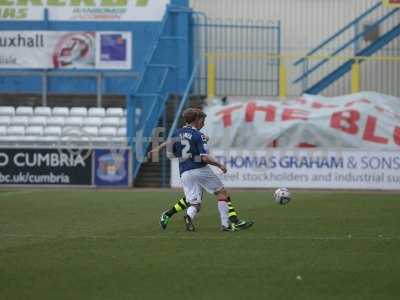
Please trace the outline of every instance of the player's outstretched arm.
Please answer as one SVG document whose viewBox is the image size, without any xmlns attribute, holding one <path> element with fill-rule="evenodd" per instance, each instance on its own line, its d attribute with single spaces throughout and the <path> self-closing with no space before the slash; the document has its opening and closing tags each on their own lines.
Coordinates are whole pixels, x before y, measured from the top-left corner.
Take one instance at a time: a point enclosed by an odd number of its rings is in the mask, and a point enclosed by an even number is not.
<svg viewBox="0 0 400 300">
<path fill-rule="evenodd" d="M 163 149 L 167 147 L 172 144 L 172 141 L 168 140 L 167 141 L 153 148 L 149 151 L 147 155 L 148 155 L 149 158 L 156 154 L 157 154 Z"/>
<path fill-rule="evenodd" d="M 218 161 L 211 156 L 209 155 L 201 155 L 201 157 L 202 161 L 210 165 L 212 165 L 218 167 L 224 173 L 228 172 L 227 171 L 226 167 L 218 162 Z"/>
</svg>

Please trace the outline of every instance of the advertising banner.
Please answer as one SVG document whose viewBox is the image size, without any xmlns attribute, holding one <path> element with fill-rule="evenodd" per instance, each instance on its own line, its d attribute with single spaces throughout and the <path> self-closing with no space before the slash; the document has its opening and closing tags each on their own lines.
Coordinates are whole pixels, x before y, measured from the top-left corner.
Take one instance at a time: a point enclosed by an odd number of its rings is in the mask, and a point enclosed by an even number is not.
<svg viewBox="0 0 400 300">
<path fill-rule="evenodd" d="M 226 187 L 237 188 L 275 188 L 279 187 L 323 189 L 365 189 L 388 190 L 400 190 L 400 151 L 370 151 L 353 149 L 329 150 L 307 149 L 295 149 L 289 150 L 277 149 L 260 151 L 216 151 L 212 153 L 219 162 L 225 164 L 228 170 L 227 174 L 222 174 L 218 169 L 214 168 L 215 173 L 220 177 Z M 173 159 L 171 169 L 171 187 L 181 187 L 181 183 L 178 168 L 178 161 Z"/>
<path fill-rule="evenodd" d="M 47 31 L 45 33 L 47 37 L 47 62 L 48 68 L 53 69 L 96 69 L 95 62 L 96 48 L 95 44 L 96 36 L 96 32 L 69 32 Z"/>
<path fill-rule="evenodd" d="M 112 33 L 104 32 L 73 32 L 51 31 L 0 31 L 0 68 L 21 68 L 44 69 L 84 69 L 88 70 L 99 69 L 131 69 L 132 64 L 131 51 L 131 32 L 116 32 Z"/>
<path fill-rule="evenodd" d="M 44 19 L 44 8 L 48 9 L 49 20 L 54 21 L 127 21 L 131 22 L 138 21 L 160 21 L 162 18 L 169 0 L 91 0 L 85 1 L 81 0 L 53 1 L 40 1 L 0 0 L 0 21 L 14 21 L 19 20 L 24 21 L 33 20 L 40 21 Z"/>
<path fill-rule="evenodd" d="M 117 187 L 126 186 L 124 187 L 130 186 L 130 158 L 130 149 L 95 149 L 94 184 L 97 186 L 108 186 Z"/>
<path fill-rule="evenodd" d="M 130 69 L 132 65 L 131 32 L 98 32 L 96 40 L 96 69 Z"/>
<path fill-rule="evenodd" d="M 28 149 L 0 148 L 0 184 L 11 185 L 92 185 L 92 150 L 88 149 Z"/>
<path fill-rule="evenodd" d="M 228 173 L 224 175 L 215 169 L 227 187 L 254 188 L 265 188 L 288 187 L 292 188 L 373 189 L 400 190 L 400 98 L 369 92 L 364 92 L 340 97 L 329 98 L 317 95 L 305 95 L 300 98 L 287 101 L 250 100 L 226 105 L 214 105 L 205 109 L 207 116 L 203 132 L 209 136 L 208 146 L 215 157 L 228 168 Z M 178 171 L 178 163 L 175 159 L 172 164 L 171 183 L 173 187 L 181 186 Z"/>
<path fill-rule="evenodd" d="M 48 49 L 47 35 L 45 31 L 0 31 L 0 68 L 35 68 L 44 69 L 48 67 L 48 60 L 51 55 Z"/>
</svg>

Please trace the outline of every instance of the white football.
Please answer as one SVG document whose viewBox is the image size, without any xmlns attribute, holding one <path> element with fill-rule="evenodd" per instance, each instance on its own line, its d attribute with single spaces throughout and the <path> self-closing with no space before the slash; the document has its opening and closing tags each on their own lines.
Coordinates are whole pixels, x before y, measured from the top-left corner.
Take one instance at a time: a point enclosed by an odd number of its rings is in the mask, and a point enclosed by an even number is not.
<svg viewBox="0 0 400 300">
<path fill-rule="evenodd" d="M 286 188 L 279 188 L 275 190 L 274 195 L 274 199 L 278 204 L 283 205 L 287 204 L 291 200 L 291 196 L 290 191 Z"/>
</svg>

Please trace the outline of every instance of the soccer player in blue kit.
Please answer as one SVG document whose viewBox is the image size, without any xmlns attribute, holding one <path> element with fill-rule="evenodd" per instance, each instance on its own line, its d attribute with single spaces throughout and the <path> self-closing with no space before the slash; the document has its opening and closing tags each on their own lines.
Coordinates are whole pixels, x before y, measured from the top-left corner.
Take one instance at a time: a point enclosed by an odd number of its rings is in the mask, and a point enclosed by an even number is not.
<svg viewBox="0 0 400 300">
<path fill-rule="evenodd" d="M 248 228 L 252 226 L 255 222 L 240 220 L 237 216 L 236 211 L 232 204 L 231 199 L 223 184 L 216 174 L 212 171 L 209 165 L 217 166 L 223 173 L 227 173 L 227 169 L 209 154 L 207 144 L 208 137 L 203 134 L 200 130 L 204 125 L 206 115 L 202 110 L 195 108 L 188 108 L 183 113 L 183 117 L 186 125 L 178 129 L 171 141 L 166 142 L 153 149 L 150 154 L 158 151 L 164 147 L 176 157 L 179 159 L 179 168 L 183 189 L 186 196 L 181 199 L 170 209 L 162 213 L 160 220 L 161 227 L 165 229 L 172 215 L 186 208 L 186 214 L 184 218 L 187 231 L 195 231 L 195 227 L 193 221 L 200 210 L 203 197 L 203 190 L 216 195 L 218 202 L 218 208 L 220 215 L 222 231 L 236 231 Z"/>
</svg>

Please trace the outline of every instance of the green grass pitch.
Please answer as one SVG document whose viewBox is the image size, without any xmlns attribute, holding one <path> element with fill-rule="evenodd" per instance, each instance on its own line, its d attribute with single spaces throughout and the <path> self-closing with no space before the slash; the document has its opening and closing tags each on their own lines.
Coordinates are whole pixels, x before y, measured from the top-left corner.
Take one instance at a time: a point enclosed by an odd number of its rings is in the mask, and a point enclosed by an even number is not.
<svg viewBox="0 0 400 300">
<path fill-rule="evenodd" d="M 175 215 L 165 232 L 160 229 L 158 222 L 161 211 L 172 205 L 181 192 L 170 190 L 54 190 L 0 190 L 0 299 L 5 300 L 53 300 L 72 299 L 76 300 L 161 299 L 355 299 L 400 299 L 400 194 L 380 192 L 320 192 L 292 191 L 293 201 L 284 207 L 273 202 L 271 191 L 232 191 L 233 200 L 240 217 L 255 220 L 255 225 L 251 229 L 238 232 L 220 232 L 218 214 L 214 198 L 207 195 L 202 210 L 196 220 L 197 232 L 185 232 L 182 215 Z"/>
</svg>

